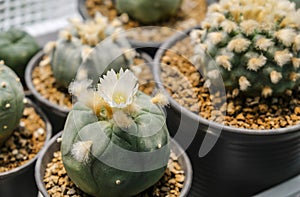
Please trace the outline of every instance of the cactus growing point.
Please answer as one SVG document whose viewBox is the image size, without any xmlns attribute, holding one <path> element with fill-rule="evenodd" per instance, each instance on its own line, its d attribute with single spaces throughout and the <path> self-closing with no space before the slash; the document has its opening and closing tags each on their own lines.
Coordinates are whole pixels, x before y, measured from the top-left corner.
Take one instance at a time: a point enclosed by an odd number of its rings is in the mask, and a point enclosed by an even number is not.
<svg viewBox="0 0 300 197">
<path fill-rule="evenodd" d="M 0 147 L 6 139 L 11 135 L 13 131 L 18 125 L 21 118 L 23 114 L 24 104 L 24 93 L 23 88 L 21 84 L 20 79 L 15 73 L 15 72 L 5 65 L 3 61 L 0 61 L 0 104 Z"/>
<path fill-rule="evenodd" d="M 152 24 L 158 21 L 165 19 L 171 15 L 177 14 L 176 13 L 180 7 L 183 0 L 139 0 L 116 0 L 116 7 L 119 13 L 126 13 L 131 17 L 144 24 Z"/>
<path fill-rule="evenodd" d="M 121 69 L 119 73 L 112 70 L 102 77 L 97 87 L 91 88 L 92 81 L 76 81 L 70 85 L 71 92 L 75 95 L 78 101 L 69 114 L 66 122 L 62 138 L 61 150 L 63 162 L 68 175 L 75 184 L 85 192 L 91 195 L 99 197 L 132 196 L 141 192 L 156 183 L 163 175 L 167 165 L 170 153 L 169 140 L 169 135 L 165 121 L 165 115 L 160 106 L 162 104 L 166 104 L 166 100 L 161 94 L 153 99 L 138 90 L 137 80 L 131 71 Z"/>
<path fill-rule="evenodd" d="M 95 65 L 99 66 L 90 72 L 93 74 L 97 71 L 98 75 L 108 68 L 112 60 L 115 61 L 115 54 L 122 54 L 120 57 L 116 58 L 118 62 L 113 69 L 120 69 L 120 67 L 128 65 L 131 60 L 132 56 L 127 56 L 122 52 L 131 48 L 129 43 L 125 37 L 118 33 L 122 30 L 120 27 L 121 23 L 116 20 L 110 23 L 109 23 L 107 18 L 96 12 L 95 19 L 82 22 L 76 19 L 70 20 L 70 26 L 60 31 L 58 40 L 54 42 L 48 42 L 44 49 L 45 54 L 49 55 L 49 59 L 57 85 L 67 89 L 72 80 L 75 79 L 78 70 L 82 63 L 86 60 Z M 102 40 L 105 40 L 106 45 L 101 47 L 96 47 Z"/>
<path fill-rule="evenodd" d="M 299 56 L 300 44 L 300 24 L 298 19 L 300 16 L 300 11 L 295 10 L 295 5 L 287 0 L 221 0 L 220 2 L 212 5 L 208 8 L 207 16 L 201 25 L 203 29 L 193 31 L 190 36 L 195 44 L 196 63 L 206 75 L 209 80 L 207 84 L 214 85 L 214 78 L 221 76 L 224 82 L 226 90 L 237 93 L 238 92 L 250 96 L 261 96 L 265 97 L 282 95 L 286 94 L 288 95 L 300 85 L 300 60 Z"/>
</svg>

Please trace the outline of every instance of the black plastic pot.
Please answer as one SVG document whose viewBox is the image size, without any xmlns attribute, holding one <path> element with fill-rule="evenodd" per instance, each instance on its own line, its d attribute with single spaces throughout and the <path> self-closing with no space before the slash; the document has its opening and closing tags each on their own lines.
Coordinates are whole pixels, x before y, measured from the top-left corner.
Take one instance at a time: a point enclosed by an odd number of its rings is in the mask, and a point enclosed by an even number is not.
<svg viewBox="0 0 300 197">
<path fill-rule="evenodd" d="M 43 53 L 44 52 L 40 51 L 31 59 L 26 68 L 25 73 L 25 81 L 28 87 L 34 98 L 39 105 L 49 118 L 52 124 L 53 128 L 53 134 L 55 134 L 59 132 L 59 131 L 63 129 L 66 118 L 68 113 L 69 113 L 70 109 L 64 108 L 55 104 L 52 103 L 41 95 L 35 88 L 32 81 L 32 73 L 34 68 L 39 65 L 39 63 L 43 57 Z"/>
<path fill-rule="evenodd" d="M 131 47 L 137 50 L 142 52 L 146 52 L 148 54 L 152 57 L 154 57 L 155 53 L 162 43 L 163 42 L 146 42 L 130 39 L 129 40 Z M 78 0 L 77 4 L 78 10 L 83 19 L 91 19 L 91 18 L 88 13 L 85 4 L 86 0 Z"/>
<path fill-rule="evenodd" d="M 60 142 L 57 142 L 57 138 L 61 137 L 61 132 L 57 134 L 50 140 L 50 141 L 47 146 L 42 152 L 36 164 L 35 171 L 35 178 L 40 194 L 39 196 L 44 197 L 50 197 L 47 192 L 45 186 L 43 182 L 43 179 L 47 165 L 52 159 L 53 157 L 53 153 L 59 150 L 60 150 Z M 171 143 L 171 149 L 175 154 L 179 156 L 178 160 L 185 173 L 185 180 L 183 188 L 182 188 L 180 197 L 187 197 L 192 183 L 192 167 L 190 161 L 188 157 L 178 143 L 172 140 Z"/>
<path fill-rule="evenodd" d="M 34 167 L 37 159 L 41 151 L 37 155 L 25 164 L 9 171 L 0 173 L 0 197 L 33 197 L 38 195 L 38 189 L 35 182 L 34 173 Z M 47 131 L 44 147 L 46 146 L 50 139 L 52 134 L 52 127 L 48 119 L 45 114 L 41 110 L 41 109 L 34 104 L 27 98 L 28 102 L 25 106 L 33 106 L 36 111 L 41 117 L 46 124 L 46 133 Z"/>
<path fill-rule="evenodd" d="M 170 106 L 167 111 L 167 124 L 171 134 L 184 148 L 187 147 L 187 152 L 191 159 L 194 173 L 192 188 L 190 192 L 190 196 L 249 196 L 260 192 L 294 176 L 300 173 L 300 125 L 285 128 L 270 130 L 253 130 L 234 128 L 209 121 L 195 114 L 178 104 L 166 91 L 160 77 L 161 70 L 160 61 L 165 52 L 173 46 L 177 42 L 188 36 L 187 34 L 179 34 L 173 36 L 163 44 L 160 50 L 156 54 L 154 62 L 154 77 L 159 88 L 169 96 Z M 202 157 L 199 156 L 199 149 L 213 141 L 218 140 L 211 150 L 207 147 L 208 154 Z"/>
<path fill-rule="evenodd" d="M 64 124 L 70 109 L 64 108 L 60 106 L 50 102 L 49 100 L 45 98 L 36 90 L 34 85 L 32 81 L 32 73 L 34 68 L 39 65 L 39 63 L 43 57 L 44 53 L 41 51 L 38 53 L 31 59 L 26 68 L 25 75 L 25 80 L 28 87 L 33 96 L 33 97 L 43 110 L 49 118 L 52 124 L 53 128 L 53 134 L 55 134 L 62 130 L 63 130 Z M 152 62 L 152 59 L 148 54 L 144 53 L 140 53 L 141 57 L 147 62 Z"/>
</svg>

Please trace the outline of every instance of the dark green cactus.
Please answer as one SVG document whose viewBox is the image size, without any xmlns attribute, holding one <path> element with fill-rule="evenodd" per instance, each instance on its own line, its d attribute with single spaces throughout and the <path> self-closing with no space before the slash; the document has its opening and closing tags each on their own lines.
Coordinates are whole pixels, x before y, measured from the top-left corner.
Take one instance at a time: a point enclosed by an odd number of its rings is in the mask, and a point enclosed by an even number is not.
<svg viewBox="0 0 300 197">
<path fill-rule="evenodd" d="M 122 73 L 113 75 L 109 71 L 107 75 L 104 79 L 102 92 L 106 92 L 105 96 L 100 98 L 101 92 L 98 87 L 98 92 L 90 91 L 83 91 L 79 97 L 77 102 L 69 114 L 64 128 L 61 147 L 63 163 L 68 174 L 72 181 L 81 189 L 88 194 L 99 197 L 125 197 L 137 194 L 155 184 L 163 175 L 167 165 L 170 153 L 169 140 L 169 136 L 165 121 L 165 115 L 161 108 L 156 103 L 164 103 L 164 99 L 157 98 L 153 99 L 143 93 L 137 92 L 137 86 L 133 87 L 129 75 L 122 79 L 126 79 L 120 83 L 112 84 L 114 78 L 117 82 L 122 77 Z M 134 93 L 127 94 L 125 86 L 131 86 Z M 115 86 L 114 91 L 109 87 L 110 85 Z"/>
<path fill-rule="evenodd" d="M 15 72 L 5 65 L 4 65 L 3 60 L 0 64 L 0 121 L 0 147 L 6 139 L 11 135 L 13 131 L 18 125 L 23 113 L 24 105 L 24 93 L 22 85 L 21 85 L 19 77 L 15 73 Z"/>
<path fill-rule="evenodd" d="M 298 20 L 299 14 L 288 0 L 258 0 L 254 1 L 238 0 L 222 0 L 218 3 L 210 6 L 206 17 L 202 24 L 202 30 L 192 31 L 191 36 L 196 45 L 195 50 L 196 57 L 195 62 L 202 69 L 209 81 L 207 84 L 214 85 L 214 79 L 219 78 L 219 72 L 223 79 L 226 90 L 236 94 L 238 92 L 250 96 L 261 96 L 266 97 L 287 94 L 291 94 L 291 91 L 299 87 L 300 83 L 300 60 L 299 56 L 300 44 L 300 24 Z"/>
<path fill-rule="evenodd" d="M 130 48 L 130 45 L 126 38 L 122 36 L 115 36 L 118 30 L 113 24 L 109 24 L 106 18 L 99 14 L 96 14 L 95 19 L 83 22 L 77 21 L 71 21 L 71 26 L 61 31 L 59 38 L 56 42 L 50 42 L 45 46 L 44 50 L 46 54 L 49 54 L 50 58 L 50 63 L 52 67 L 53 74 L 56 80 L 57 85 L 67 89 L 70 83 L 76 76 L 77 71 L 83 62 L 88 58 L 93 67 L 88 69 L 89 73 L 87 74 L 99 74 L 107 68 L 111 68 L 109 65 L 111 61 L 117 59 L 117 63 L 114 64 L 118 70 L 123 66 L 128 65 L 131 60 L 128 56 L 124 55 L 123 51 Z M 106 45 L 97 48 L 96 45 L 103 40 L 105 40 Z M 116 58 L 115 57 L 116 54 L 123 54 Z"/>
<path fill-rule="evenodd" d="M 152 24 L 161 20 L 166 19 L 172 15 L 176 14 L 180 7 L 182 2 L 182 0 L 117 0 L 115 1 L 118 12 L 122 13 L 126 13 L 131 17 L 140 22 L 144 24 Z"/>
<path fill-rule="evenodd" d="M 8 30 L 0 33 L 0 59 L 4 60 L 7 66 L 8 66 L 14 70 L 18 76 L 22 79 L 24 78 L 24 74 L 25 68 L 30 59 L 35 55 L 40 48 L 36 40 L 30 35 L 26 32 L 22 30 L 18 29 L 10 29 Z"/>
</svg>

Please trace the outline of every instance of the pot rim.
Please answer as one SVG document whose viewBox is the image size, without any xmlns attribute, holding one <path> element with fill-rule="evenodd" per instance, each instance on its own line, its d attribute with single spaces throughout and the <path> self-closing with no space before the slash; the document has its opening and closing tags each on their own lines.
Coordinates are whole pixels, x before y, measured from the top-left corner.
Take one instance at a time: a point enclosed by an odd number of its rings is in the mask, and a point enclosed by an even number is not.
<svg viewBox="0 0 300 197">
<path fill-rule="evenodd" d="M 61 137 L 62 133 L 62 131 L 61 131 L 56 134 L 56 135 L 52 137 L 48 143 L 43 149 L 40 154 L 40 156 L 37 160 L 34 171 L 35 172 L 34 174 L 37 186 L 39 191 L 42 195 L 44 197 L 49 197 L 49 196 L 45 188 L 44 182 L 39 179 L 43 176 L 41 176 L 40 169 L 42 165 L 42 161 L 48 150 L 53 144 L 55 142 L 56 142 L 59 137 Z"/>
<path fill-rule="evenodd" d="M 4 172 L 0 172 L 0 182 L 1 184 L 1 180 L 6 180 L 4 179 L 9 178 L 17 176 L 17 175 L 22 173 L 28 169 L 39 157 L 44 148 L 47 146 L 49 141 L 50 141 L 52 134 L 52 126 L 48 118 L 42 110 L 28 98 L 26 97 L 25 97 L 27 101 L 26 105 L 32 106 L 35 110 L 37 114 L 42 118 L 45 123 L 46 129 L 46 138 L 44 143 L 42 147 L 36 155 L 30 160 L 23 165 L 20 166 L 11 170 Z"/>
<path fill-rule="evenodd" d="M 25 73 L 25 81 L 29 90 L 30 90 L 34 97 L 43 104 L 51 109 L 54 109 L 56 113 L 62 116 L 66 116 L 70 111 L 70 109 L 65 108 L 55 104 L 51 102 L 47 99 L 45 98 L 38 92 L 33 84 L 32 79 L 32 74 L 33 70 L 38 64 L 42 58 L 44 54 L 45 53 L 41 50 L 30 60 L 26 68 Z"/>
<path fill-rule="evenodd" d="M 153 48 L 157 49 L 161 46 L 164 41 L 158 42 L 160 41 L 142 41 L 134 39 L 128 39 L 129 42 L 133 47 L 138 48 Z M 77 0 L 77 9 L 80 15 L 84 20 L 91 19 L 91 18 L 88 13 L 86 8 L 85 5 L 86 0 Z M 148 26 L 144 26 L 142 27 L 146 27 Z M 151 27 L 150 25 L 149 27 Z"/>
<path fill-rule="evenodd" d="M 180 197 L 184 197 L 188 196 L 188 194 L 191 188 L 192 184 L 193 175 L 193 171 L 190 159 L 189 158 L 183 149 L 179 144 L 178 142 L 171 138 L 170 143 L 174 145 L 172 146 L 179 155 L 178 158 L 183 158 L 181 159 L 185 166 L 186 167 L 185 172 L 185 178 L 184 187 L 182 188 Z M 52 137 L 48 143 L 43 149 L 40 154 L 40 156 L 37 161 L 35 167 L 35 178 L 39 191 L 42 195 L 44 197 L 49 197 L 49 196 L 45 188 L 43 181 L 41 181 L 41 177 L 45 175 L 42 176 L 40 171 L 44 157 L 45 157 L 47 152 L 52 145 L 56 142 L 58 138 L 62 136 L 63 131 L 59 131 L 56 135 Z"/>
<path fill-rule="evenodd" d="M 196 26 L 183 31 L 176 34 L 172 36 L 164 42 L 158 50 L 154 58 L 153 69 L 153 74 L 155 82 L 159 89 L 168 97 L 171 107 L 175 108 L 175 110 L 197 122 L 205 125 L 210 127 L 209 132 L 218 135 L 213 131 L 222 129 L 222 131 L 231 133 L 251 135 L 276 135 L 294 132 L 300 131 L 300 124 L 295 125 L 284 128 L 272 129 L 248 129 L 229 126 L 225 125 L 212 121 L 206 119 L 194 113 L 182 106 L 176 101 L 172 97 L 166 90 L 163 85 L 163 83 L 160 77 L 161 70 L 160 67 L 160 60 L 164 54 L 166 50 L 170 49 L 175 43 L 189 36 L 189 33 L 194 29 L 200 29 L 200 26 Z"/>
</svg>

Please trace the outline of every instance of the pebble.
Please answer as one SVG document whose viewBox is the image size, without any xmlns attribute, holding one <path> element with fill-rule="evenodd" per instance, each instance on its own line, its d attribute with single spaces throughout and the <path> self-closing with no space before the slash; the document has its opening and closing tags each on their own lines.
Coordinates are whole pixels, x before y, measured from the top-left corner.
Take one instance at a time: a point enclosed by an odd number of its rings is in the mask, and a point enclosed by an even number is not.
<svg viewBox="0 0 300 197">
<path fill-rule="evenodd" d="M 193 48 L 189 37 L 178 42 L 169 50 L 167 50 L 161 59 L 161 78 L 165 88 L 177 102 L 186 108 L 204 118 L 230 126 L 249 129 L 261 129 L 259 130 L 281 128 L 296 125 L 300 123 L 300 95 L 297 91 L 293 92 L 289 98 L 274 98 L 266 99 L 258 97 L 243 99 L 237 99 L 235 93 L 231 94 L 227 94 L 226 101 L 222 104 L 225 98 L 221 98 L 217 93 L 214 95 L 210 95 L 210 93 L 204 85 L 205 81 L 199 72 L 192 63 L 187 60 L 187 57 L 192 57 L 193 53 Z M 221 106 L 217 110 L 215 106 Z M 219 112 L 226 112 L 226 115 L 225 115 Z M 241 100 L 245 100 L 244 104 Z"/>
<path fill-rule="evenodd" d="M 61 151 L 57 151 L 53 153 L 53 157 L 51 161 L 47 164 L 46 171 L 44 176 L 43 181 L 46 187 L 48 194 L 52 197 L 58 196 L 63 197 L 69 196 L 72 197 L 91 197 L 79 189 L 71 180 L 68 176 L 62 162 Z M 178 162 L 178 157 L 171 151 L 168 167 L 165 172 L 164 176 L 153 186 L 141 193 L 134 197 L 164 197 L 169 196 L 176 197 L 180 196 L 180 192 L 184 185 L 185 177 L 184 172 Z"/>
<path fill-rule="evenodd" d="M 138 22 L 131 19 L 128 22 L 127 17 L 124 21 L 124 15 L 120 15 L 119 17 L 122 22 L 123 20 L 123 28 L 128 29 L 135 28 L 134 31 L 129 31 L 128 36 L 136 40 L 143 41 L 155 41 L 160 42 L 166 39 L 178 31 L 193 27 L 199 24 L 204 19 L 206 12 L 206 0 L 183 0 L 182 4 L 180 9 L 175 16 L 169 17 L 168 20 L 156 23 L 157 24 L 151 24 L 151 28 L 138 28 L 144 26 L 138 23 Z M 102 0 L 100 3 L 99 0 L 87 0 L 86 3 L 87 10 L 90 16 L 94 16 L 97 11 L 101 12 L 103 15 L 108 17 L 110 21 L 118 17 L 118 14 L 113 4 L 111 4 L 111 0 Z"/>
<path fill-rule="evenodd" d="M 5 172 L 9 171 L 26 163 L 36 156 L 43 146 L 46 138 L 46 132 L 40 135 L 40 138 L 36 139 L 33 135 L 37 130 L 41 128 L 46 131 L 45 123 L 32 107 L 25 107 L 23 115 L 20 122 L 20 126 L 15 129 L 12 135 L 6 141 L 2 147 L 0 147 L 0 172 Z"/>
<path fill-rule="evenodd" d="M 71 95 L 66 91 L 68 90 L 63 90 L 56 85 L 50 63 L 45 65 L 39 65 L 33 69 L 32 77 L 33 83 L 37 91 L 45 98 L 51 102 L 55 104 L 63 107 L 71 110 L 72 104 L 72 100 Z M 137 67 L 141 67 L 141 72 L 137 74 L 137 77 L 140 85 L 139 90 L 149 95 L 154 91 L 155 85 L 152 73 L 150 67 L 146 65 L 144 59 L 137 57 L 134 60 L 134 64 L 130 66 L 132 68 Z M 31 112 L 27 111 L 23 113 L 29 114 Z M 47 56 L 43 57 L 47 59 Z M 41 132 L 43 131 L 38 131 Z"/>
</svg>

